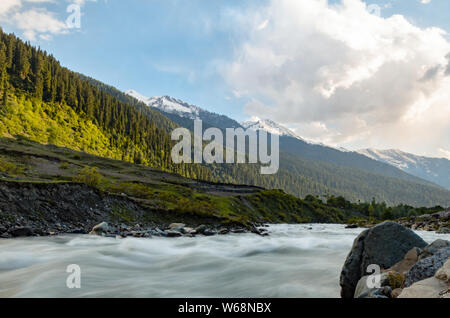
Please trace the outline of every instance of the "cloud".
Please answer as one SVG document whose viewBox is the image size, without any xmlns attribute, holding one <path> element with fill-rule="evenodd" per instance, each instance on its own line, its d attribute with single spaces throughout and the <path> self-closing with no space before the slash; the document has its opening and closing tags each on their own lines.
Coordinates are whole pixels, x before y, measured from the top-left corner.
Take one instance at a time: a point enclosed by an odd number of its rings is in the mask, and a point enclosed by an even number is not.
<svg viewBox="0 0 450 318">
<path fill-rule="evenodd" d="M 427 4 L 431 3 L 431 0 L 421 0 L 419 1 L 423 4 Z"/>
<path fill-rule="evenodd" d="M 0 15 L 3 15 L 7 13 L 13 9 L 21 6 L 22 2 L 22 0 L 3 0 L 1 1 L 0 2 Z"/>
<path fill-rule="evenodd" d="M 64 15 L 62 20 L 56 12 L 50 11 L 46 8 L 45 4 L 57 4 L 56 0 L 1 0 L 0 5 L 0 22 L 8 23 L 22 32 L 24 37 L 29 40 L 34 41 L 38 38 L 45 40 L 50 40 L 53 35 L 62 34 L 68 34 L 71 28 L 71 27 L 67 25 L 65 20 L 69 14 L 66 11 L 66 6 L 64 6 Z M 96 2 L 96 0 L 67 0 L 67 5 L 74 4 L 83 7 L 87 1 Z"/>
<path fill-rule="evenodd" d="M 367 6 L 361 0 L 343 0 L 341 4 L 332 5 L 323 0 L 309 1 L 271 0 L 268 6 L 257 12 L 247 12 L 250 21 L 257 21 L 254 16 L 263 17 L 262 21 L 271 21 L 260 29 L 261 22 L 250 27 L 244 25 L 241 30 L 245 35 L 245 41 L 237 48 L 234 60 L 224 67 L 223 74 L 232 91 L 251 100 L 244 109 L 249 115 L 272 118 L 295 129 L 298 134 L 333 144 L 360 147 L 372 146 L 410 148 L 422 152 L 435 152 L 439 143 L 450 143 L 446 136 L 450 136 L 450 108 L 449 99 L 450 83 L 449 42 L 444 31 L 438 28 L 421 29 L 413 25 L 400 15 L 385 18 L 369 13 Z"/>
<path fill-rule="evenodd" d="M 43 9 L 33 9 L 27 11 L 17 12 L 12 16 L 12 20 L 17 28 L 23 31 L 26 38 L 30 40 L 36 40 L 36 34 L 40 34 L 40 38 L 45 39 L 49 39 L 48 36 L 50 35 L 67 33 L 69 28 L 67 27 L 66 23 L 56 18 L 54 14 Z"/>
</svg>

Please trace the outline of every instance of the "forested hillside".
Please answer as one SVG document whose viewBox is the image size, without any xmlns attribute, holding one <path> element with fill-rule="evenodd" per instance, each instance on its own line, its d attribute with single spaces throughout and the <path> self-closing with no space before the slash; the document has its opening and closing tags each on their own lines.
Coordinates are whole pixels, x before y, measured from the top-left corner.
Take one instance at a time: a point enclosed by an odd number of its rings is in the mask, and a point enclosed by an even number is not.
<svg viewBox="0 0 450 318">
<path fill-rule="evenodd" d="M 64 146 L 90 153 L 160 168 L 164 170 L 176 172 L 189 177 L 204 179 L 210 179 L 209 170 L 199 165 L 174 165 L 170 156 L 172 144 L 169 134 L 158 126 L 148 112 L 141 112 L 133 106 L 121 101 L 82 78 L 78 74 L 63 67 L 53 56 L 22 41 L 13 35 L 8 35 L 0 31 L 0 82 L 2 89 L 2 103 L 0 129 L 1 135 L 24 135 L 36 141 Z M 155 119 L 160 119 L 160 115 L 156 114 Z"/>
</svg>

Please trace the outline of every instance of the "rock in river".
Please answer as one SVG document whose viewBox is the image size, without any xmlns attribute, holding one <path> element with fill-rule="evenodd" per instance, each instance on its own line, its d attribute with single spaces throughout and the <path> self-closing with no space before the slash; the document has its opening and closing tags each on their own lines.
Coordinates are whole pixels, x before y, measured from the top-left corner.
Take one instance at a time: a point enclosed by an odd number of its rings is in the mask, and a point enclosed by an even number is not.
<svg viewBox="0 0 450 318">
<path fill-rule="evenodd" d="M 93 228 L 89 234 L 92 235 L 100 235 L 107 232 L 109 230 L 109 226 L 108 223 L 104 222 L 103 222 L 99 224 L 93 227 Z"/>
<path fill-rule="evenodd" d="M 28 227 L 18 227 L 9 231 L 10 235 L 11 235 L 14 237 L 24 237 L 33 236 L 33 234 L 34 234 L 32 229 Z"/>
<path fill-rule="evenodd" d="M 343 267 L 340 278 L 341 292 L 341 297 L 346 298 L 353 298 L 355 293 L 355 289 L 360 278 L 366 275 L 367 267 L 372 264 L 378 265 L 383 269 L 389 268 L 403 259 L 406 253 L 415 247 L 423 248 L 428 244 L 411 230 L 394 222 L 384 222 L 362 232 L 356 239 Z"/>
</svg>

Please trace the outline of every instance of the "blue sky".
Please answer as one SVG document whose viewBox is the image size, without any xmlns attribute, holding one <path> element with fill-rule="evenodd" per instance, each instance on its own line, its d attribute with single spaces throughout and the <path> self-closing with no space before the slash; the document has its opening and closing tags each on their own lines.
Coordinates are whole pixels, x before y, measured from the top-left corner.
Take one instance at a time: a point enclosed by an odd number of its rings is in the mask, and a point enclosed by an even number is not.
<svg viewBox="0 0 450 318">
<path fill-rule="evenodd" d="M 234 81 L 239 82 L 243 77 L 241 71 L 250 74 L 258 67 L 255 78 L 261 75 L 263 67 L 243 62 L 238 72 L 231 76 L 228 71 L 232 69 L 233 63 L 240 63 L 243 50 L 247 47 L 261 48 L 260 41 L 254 33 L 254 27 L 266 28 L 264 22 L 269 25 L 275 18 L 266 20 L 264 15 L 276 5 L 274 0 L 125 0 L 2 0 L 7 4 L 0 7 L 0 24 L 6 32 L 13 32 L 52 53 L 63 65 L 114 86 L 121 90 L 133 89 L 147 96 L 169 95 L 218 113 L 222 113 L 240 120 L 245 120 L 252 116 L 263 117 L 267 114 L 306 137 L 352 148 L 368 146 L 386 148 L 398 147 L 424 154 L 439 155 L 439 149 L 447 152 L 450 148 L 450 139 L 443 137 L 441 144 L 428 148 L 414 147 L 412 142 L 388 142 L 389 137 L 376 135 L 365 137 L 361 131 L 348 132 L 345 127 L 350 123 L 337 122 L 314 114 L 303 115 L 305 108 L 299 107 L 292 119 L 279 113 L 286 110 L 289 103 L 280 106 L 274 94 L 268 94 L 244 83 L 234 85 Z M 419 0 L 372 0 L 365 3 L 380 6 L 382 18 L 388 18 L 395 14 L 403 15 L 409 23 L 421 29 L 437 27 L 450 32 L 450 0 L 433 0 L 425 5 Z M 67 6 L 74 2 L 82 5 L 81 29 L 68 30 L 50 26 L 30 31 L 33 27 L 32 23 L 25 24 L 12 18 L 13 14 L 34 10 L 50 16 L 55 20 L 64 21 L 69 14 L 66 10 Z M 268 86 L 265 90 L 277 89 L 279 74 L 273 75 L 273 86 Z M 297 100 L 292 95 L 290 107 L 296 107 Z M 316 132 L 314 127 L 326 126 L 322 132 Z M 329 1 L 329 5 L 340 5 L 342 1 Z M 266 33 L 268 39 L 276 33 Z M 250 22 L 256 23 L 253 27 L 249 27 Z M 347 0 L 352 3 L 360 0 Z"/>
</svg>

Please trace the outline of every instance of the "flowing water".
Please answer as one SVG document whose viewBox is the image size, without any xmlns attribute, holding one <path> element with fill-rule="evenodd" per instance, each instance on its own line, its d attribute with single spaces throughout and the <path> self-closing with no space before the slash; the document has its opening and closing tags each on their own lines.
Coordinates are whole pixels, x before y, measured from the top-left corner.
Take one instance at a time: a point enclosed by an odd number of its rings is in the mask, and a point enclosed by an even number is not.
<svg viewBox="0 0 450 318">
<path fill-rule="evenodd" d="M 362 229 L 344 229 L 343 225 L 314 225 L 274 225 L 269 228 L 271 235 L 265 238 L 251 234 L 234 234 L 222 236 L 171 239 L 165 238 L 137 239 L 133 238 L 119 239 L 79 235 L 71 235 L 47 238 L 0 240 L 0 297 L 339 297 L 339 274 L 354 239 Z M 66 270 L 69 264 L 78 264 L 81 269 L 81 289 L 67 289 L 66 281 L 69 274 Z M 429 243 L 438 238 L 450 239 L 450 235 L 439 235 L 429 232 L 416 232 Z"/>
</svg>

